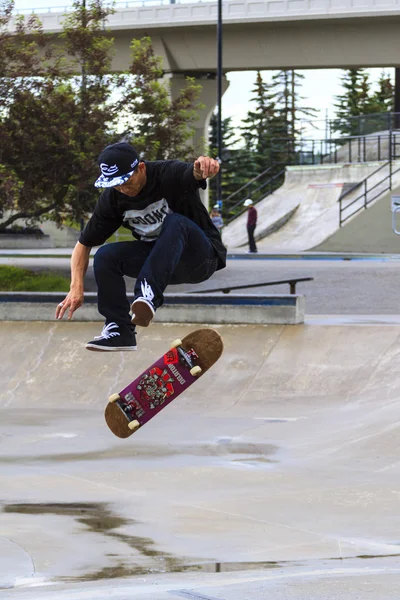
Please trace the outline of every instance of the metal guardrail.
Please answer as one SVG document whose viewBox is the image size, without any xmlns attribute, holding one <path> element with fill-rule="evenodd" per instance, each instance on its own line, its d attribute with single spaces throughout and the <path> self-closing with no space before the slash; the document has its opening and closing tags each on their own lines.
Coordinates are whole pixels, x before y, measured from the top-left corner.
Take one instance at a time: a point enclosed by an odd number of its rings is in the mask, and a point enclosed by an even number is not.
<svg viewBox="0 0 400 600">
<path fill-rule="evenodd" d="M 197 3 L 202 3 L 216 1 L 214 0 L 117 0 L 114 5 L 116 9 L 120 9 L 133 7 L 161 5 Z M 69 3 L 65 3 L 58 6 L 41 6 L 26 8 L 14 9 L 14 14 L 35 14 L 56 13 L 67 12 L 72 9 L 72 1 Z"/>
<path fill-rule="evenodd" d="M 233 290 L 253 288 L 258 287 L 271 286 L 285 284 L 289 284 L 290 290 L 290 294 L 292 295 L 296 294 L 296 284 L 299 282 L 309 281 L 313 281 L 315 279 L 311 277 L 307 277 L 305 278 L 294 278 L 282 280 L 266 282 L 262 283 L 250 284 L 234 286 L 227 286 L 219 288 L 191 291 L 190 294 L 197 294 L 218 292 L 222 292 L 226 294 Z"/>
</svg>

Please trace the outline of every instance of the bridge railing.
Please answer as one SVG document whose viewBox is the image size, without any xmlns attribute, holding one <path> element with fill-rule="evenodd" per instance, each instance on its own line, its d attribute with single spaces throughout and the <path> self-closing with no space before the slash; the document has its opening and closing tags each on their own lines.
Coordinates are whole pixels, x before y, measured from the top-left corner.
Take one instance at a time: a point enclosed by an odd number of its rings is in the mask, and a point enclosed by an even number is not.
<svg viewBox="0 0 400 600">
<path fill-rule="evenodd" d="M 117 0 L 114 4 L 115 9 L 120 9 L 134 7 L 158 5 L 182 4 L 195 3 L 215 2 L 215 0 Z M 38 4 L 37 6 L 26 8 L 20 8 L 14 9 L 14 14 L 36 14 L 69 12 L 72 8 L 72 0 L 70 2 L 63 0 L 65 1 L 56 6 L 42 5 Z"/>
</svg>

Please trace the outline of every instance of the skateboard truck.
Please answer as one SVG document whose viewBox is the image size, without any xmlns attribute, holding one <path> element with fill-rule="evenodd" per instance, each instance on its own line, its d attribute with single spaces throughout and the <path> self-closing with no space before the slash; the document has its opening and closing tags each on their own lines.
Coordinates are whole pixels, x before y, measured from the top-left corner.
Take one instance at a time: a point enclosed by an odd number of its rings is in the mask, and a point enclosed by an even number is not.
<svg viewBox="0 0 400 600">
<path fill-rule="evenodd" d="M 172 343 L 171 348 L 175 348 L 178 352 L 180 360 L 189 370 L 191 375 L 196 377 L 202 373 L 201 366 L 195 365 L 193 361 L 197 360 L 199 358 L 196 352 L 192 349 L 185 351 L 182 346 L 182 342 L 179 338 Z"/>
<path fill-rule="evenodd" d="M 109 398 L 109 403 L 116 403 L 116 404 L 122 413 L 126 418 L 128 422 L 128 428 L 134 433 L 140 426 L 140 422 L 135 419 L 132 420 L 132 415 L 129 404 L 122 403 L 122 399 L 118 393 L 113 393 Z"/>
</svg>

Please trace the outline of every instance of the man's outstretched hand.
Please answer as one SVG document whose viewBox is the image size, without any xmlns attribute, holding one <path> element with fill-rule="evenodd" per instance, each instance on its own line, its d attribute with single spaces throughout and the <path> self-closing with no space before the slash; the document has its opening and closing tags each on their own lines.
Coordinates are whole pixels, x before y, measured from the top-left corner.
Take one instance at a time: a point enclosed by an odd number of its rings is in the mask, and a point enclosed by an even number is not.
<svg viewBox="0 0 400 600">
<path fill-rule="evenodd" d="M 83 304 L 84 300 L 84 296 L 83 292 L 79 291 L 73 291 L 71 290 L 63 301 L 59 304 L 57 306 L 55 315 L 56 319 L 62 319 L 65 313 L 68 311 L 68 320 L 71 320 L 74 312 L 78 308 Z"/>
<path fill-rule="evenodd" d="M 211 178 L 215 176 L 218 172 L 220 167 L 218 161 L 214 159 L 204 156 L 200 156 L 194 163 L 193 173 L 196 180 Z"/>
</svg>

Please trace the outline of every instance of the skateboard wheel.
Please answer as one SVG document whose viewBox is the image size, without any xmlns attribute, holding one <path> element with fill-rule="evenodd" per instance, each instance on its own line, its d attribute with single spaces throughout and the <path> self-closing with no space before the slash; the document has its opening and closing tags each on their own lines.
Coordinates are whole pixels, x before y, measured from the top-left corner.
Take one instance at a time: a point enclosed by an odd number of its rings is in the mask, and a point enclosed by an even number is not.
<svg viewBox="0 0 400 600">
<path fill-rule="evenodd" d="M 181 339 L 177 339 L 173 341 L 171 345 L 171 348 L 175 348 L 182 345 L 182 341 Z"/>
<path fill-rule="evenodd" d="M 202 370 L 200 366 L 195 366 L 190 369 L 190 374 L 193 376 L 197 376 L 201 374 L 202 372 Z"/>
<path fill-rule="evenodd" d="M 128 423 L 128 425 L 129 429 L 133 432 L 134 432 L 140 427 L 140 423 L 136 420 L 134 420 Z"/>
<path fill-rule="evenodd" d="M 120 395 L 116 393 L 112 394 L 109 398 L 109 402 L 112 403 L 117 402 L 115 401 L 120 400 Z"/>
</svg>

